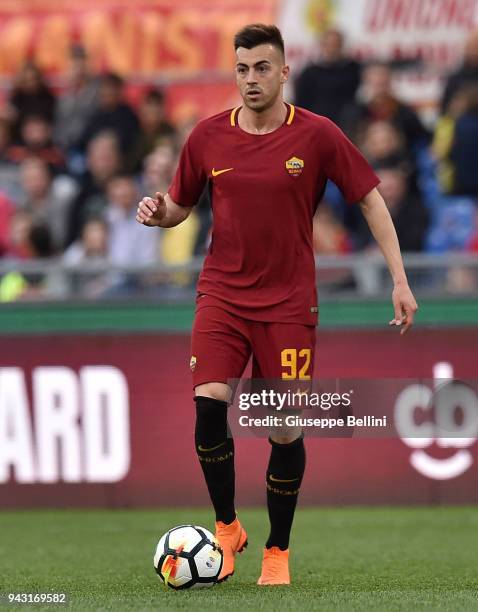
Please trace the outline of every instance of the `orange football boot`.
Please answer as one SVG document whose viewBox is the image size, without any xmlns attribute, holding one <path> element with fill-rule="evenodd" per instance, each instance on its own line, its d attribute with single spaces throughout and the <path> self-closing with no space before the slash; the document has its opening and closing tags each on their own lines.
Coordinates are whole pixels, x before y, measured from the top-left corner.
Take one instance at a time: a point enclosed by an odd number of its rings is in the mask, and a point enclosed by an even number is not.
<svg viewBox="0 0 478 612">
<path fill-rule="evenodd" d="M 289 550 L 282 550 L 276 546 L 269 548 L 264 548 L 261 575 L 257 583 L 259 585 L 286 585 L 290 584 L 289 564 L 288 565 L 289 555 Z"/>
<path fill-rule="evenodd" d="M 216 521 L 216 531 L 215 536 L 221 546 L 223 553 L 223 566 L 220 574 L 218 578 L 218 582 L 222 582 L 234 574 L 234 562 L 236 553 L 242 553 L 248 544 L 247 535 L 237 517 L 232 523 L 226 524 L 221 521 Z"/>
</svg>

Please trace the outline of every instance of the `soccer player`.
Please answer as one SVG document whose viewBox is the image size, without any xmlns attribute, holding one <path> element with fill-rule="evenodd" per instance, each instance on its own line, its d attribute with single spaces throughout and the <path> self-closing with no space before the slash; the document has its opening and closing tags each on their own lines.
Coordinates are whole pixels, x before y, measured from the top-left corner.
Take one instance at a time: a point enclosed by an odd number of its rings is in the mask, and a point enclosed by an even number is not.
<svg viewBox="0 0 478 612">
<path fill-rule="evenodd" d="M 283 87 L 289 76 L 281 33 L 275 26 L 255 24 L 245 27 L 235 35 L 236 82 L 244 104 L 200 122 L 191 133 L 181 153 L 178 169 L 167 194 L 143 198 L 137 209 L 137 221 L 147 226 L 172 227 L 186 220 L 208 182 L 213 212 L 212 240 L 198 284 L 197 305 L 192 334 L 191 366 L 196 408 L 195 446 L 216 515 L 216 535 L 225 553 L 220 581 L 234 574 L 234 556 L 247 545 L 247 535 L 235 513 L 234 441 L 228 434 L 227 409 L 233 393 L 227 381 L 240 378 L 251 355 L 253 360 L 252 378 L 309 380 L 313 371 L 316 326 L 318 314 L 312 231 L 314 214 L 329 178 L 338 185 L 347 201 L 359 205 L 383 253 L 394 282 L 393 296 L 394 318 L 389 324 L 402 326 L 401 334 L 411 327 L 417 306 L 407 282 L 394 225 L 377 187 L 379 181 L 360 152 L 331 121 L 283 101 Z M 264 549 L 259 585 L 289 584 L 289 537 L 305 465 L 304 441 L 301 431 L 279 430 L 270 435 L 271 453 L 266 475 L 267 504 L 271 530 Z"/>
</svg>

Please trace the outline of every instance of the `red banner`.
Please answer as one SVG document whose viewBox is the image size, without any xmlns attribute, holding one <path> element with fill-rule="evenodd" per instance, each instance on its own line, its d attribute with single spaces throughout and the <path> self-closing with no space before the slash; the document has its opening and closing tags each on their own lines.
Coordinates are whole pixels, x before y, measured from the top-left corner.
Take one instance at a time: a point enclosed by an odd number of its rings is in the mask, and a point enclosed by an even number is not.
<svg viewBox="0 0 478 612">
<path fill-rule="evenodd" d="M 2 338 L 0 373 L 0 507 L 75 505 L 80 506 L 203 505 L 209 502 L 195 454 L 193 444 L 194 412 L 189 367 L 189 337 L 185 335 L 124 335 Z M 477 503 L 478 499 L 476 483 L 478 446 L 474 438 L 440 446 L 439 441 L 420 449 L 401 439 L 307 439 L 308 466 L 301 496 L 303 504 Z M 476 353 L 478 330 L 419 330 L 404 339 L 392 331 L 324 331 L 319 334 L 317 374 L 322 377 L 373 378 L 386 377 L 430 379 L 438 368 L 463 378 L 476 378 Z M 237 439 L 236 463 L 238 506 L 265 502 L 264 476 L 269 450 L 266 439 Z"/>
<path fill-rule="evenodd" d="M 46 71 L 52 73 L 64 73 L 68 66 L 68 51 L 72 43 L 82 43 L 90 53 L 94 67 L 98 69 L 108 68 L 127 76 L 141 77 L 166 76 L 173 79 L 191 77 L 203 71 L 229 71 L 233 64 L 232 38 L 235 32 L 245 24 L 259 21 L 270 22 L 275 20 L 277 0 L 197 0 L 193 3 L 175 0 L 140 0 L 136 2 L 112 0 L 85 1 L 80 4 L 47 0 L 24 0 L 20 3 L 4 1 L 0 9 L 0 76 L 12 75 L 27 57 L 33 58 Z"/>
<path fill-rule="evenodd" d="M 256 22 L 270 23 L 276 21 L 278 0 L 198 0 L 191 2 L 184 0 L 86 0 L 80 3 L 54 0 L 5 0 L 0 7 L 0 79 L 12 77 L 27 58 L 32 59 L 50 76 L 63 75 L 68 69 L 69 49 L 73 43 L 81 43 L 88 51 L 94 71 L 112 70 L 137 83 L 157 81 L 172 83 L 170 103 L 173 119 L 180 121 L 193 116 L 202 116 L 216 112 L 234 104 L 235 90 L 232 79 L 234 33 L 247 23 Z"/>
</svg>

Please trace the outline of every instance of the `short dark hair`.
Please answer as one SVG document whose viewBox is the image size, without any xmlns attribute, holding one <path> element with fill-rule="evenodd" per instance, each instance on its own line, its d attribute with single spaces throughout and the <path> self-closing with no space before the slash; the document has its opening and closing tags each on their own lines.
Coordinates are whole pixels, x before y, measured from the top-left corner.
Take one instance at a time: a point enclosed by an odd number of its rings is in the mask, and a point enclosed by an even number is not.
<svg viewBox="0 0 478 612">
<path fill-rule="evenodd" d="M 102 84 L 108 85 L 120 89 L 123 87 L 124 83 L 123 79 L 116 73 L 112 72 L 105 72 L 101 77 Z"/>
<path fill-rule="evenodd" d="M 127 172 L 118 172 L 109 178 L 107 182 L 107 186 L 108 186 L 113 182 L 119 180 L 132 181 L 136 183 L 136 177 L 133 173 Z"/>
<path fill-rule="evenodd" d="M 147 90 L 144 96 L 143 101 L 144 102 L 149 102 L 159 104 L 163 104 L 164 102 L 164 94 L 162 90 L 157 88 L 152 88 L 148 90 Z"/>
<path fill-rule="evenodd" d="M 28 237 L 32 249 L 37 257 L 51 257 L 55 251 L 51 231 L 47 225 L 43 223 L 37 223 L 31 226 Z"/>
<path fill-rule="evenodd" d="M 250 49 L 263 44 L 271 44 L 280 50 L 285 55 L 285 49 L 284 42 L 280 29 L 274 25 L 268 25 L 257 23 L 255 24 L 250 24 L 242 28 L 234 37 L 234 47 L 236 51 L 240 47 Z"/>
</svg>

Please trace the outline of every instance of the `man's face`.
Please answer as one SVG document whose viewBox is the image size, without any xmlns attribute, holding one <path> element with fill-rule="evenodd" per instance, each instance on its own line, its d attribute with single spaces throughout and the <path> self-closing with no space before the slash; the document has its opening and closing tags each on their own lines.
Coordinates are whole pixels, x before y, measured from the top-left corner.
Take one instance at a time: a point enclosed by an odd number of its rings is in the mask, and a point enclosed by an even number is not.
<svg viewBox="0 0 478 612">
<path fill-rule="evenodd" d="M 368 95 L 372 99 L 387 96 L 391 94 L 392 87 L 391 84 L 391 72 L 389 68 L 385 66 L 373 65 L 366 68 L 364 74 L 363 79 L 364 87 Z"/>
<path fill-rule="evenodd" d="M 105 109 L 111 109 L 115 107 L 120 104 L 122 96 L 122 91 L 120 86 L 110 82 L 106 81 L 100 84 L 99 97 L 99 102 L 101 107 Z"/>
<path fill-rule="evenodd" d="M 146 127 L 154 129 L 159 126 L 164 116 L 164 112 L 163 105 L 159 102 L 155 100 L 144 100 L 140 107 L 139 114 L 141 123 Z"/>
<path fill-rule="evenodd" d="M 383 170 L 378 172 L 377 174 L 381 182 L 379 188 L 379 190 L 384 199 L 389 210 L 392 215 L 398 212 L 399 207 L 406 195 L 407 188 L 406 177 L 401 171 L 392 169 L 387 170 Z"/>
<path fill-rule="evenodd" d="M 110 203 L 117 208 L 128 211 L 134 207 L 138 199 L 138 195 L 136 186 L 134 180 L 126 177 L 117 177 L 108 184 L 107 192 Z"/>
<path fill-rule="evenodd" d="M 28 197 L 37 198 L 46 196 L 51 186 L 51 181 L 46 162 L 33 158 L 31 159 L 26 159 L 21 166 L 21 181 L 23 189 Z"/>
<path fill-rule="evenodd" d="M 283 55 L 277 47 L 269 44 L 263 44 L 250 49 L 239 47 L 236 52 L 236 80 L 242 99 L 247 107 L 257 112 L 261 112 L 270 108 L 281 94 L 282 85 L 287 81 L 289 73 L 289 67 L 285 65 Z"/>
<path fill-rule="evenodd" d="M 321 53 L 323 61 L 332 63 L 337 61 L 341 58 L 343 50 L 343 40 L 341 34 L 335 30 L 331 30 L 324 33 L 320 42 Z"/>
<path fill-rule="evenodd" d="M 76 56 L 72 57 L 70 61 L 69 72 L 70 79 L 73 84 L 81 83 L 88 75 L 88 62 L 86 57 L 80 57 Z"/>
<path fill-rule="evenodd" d="M 465 62 L 470 65 L 475 67 L 478 66 L 478 32 L 473 32 L 469 37 L 466 42 L 465 49 Z"/>
<path fill-rule="evenodd" d="M 88 169 L 97 180 L 102 181 L 108 178 L 116 172 L 120 164 L 120 158 L 118 148 L 114 140 L 107 136 L 100 135 L 91 141 L 88 147 L 87 160 L 87 165 Z"/>
</svg>

